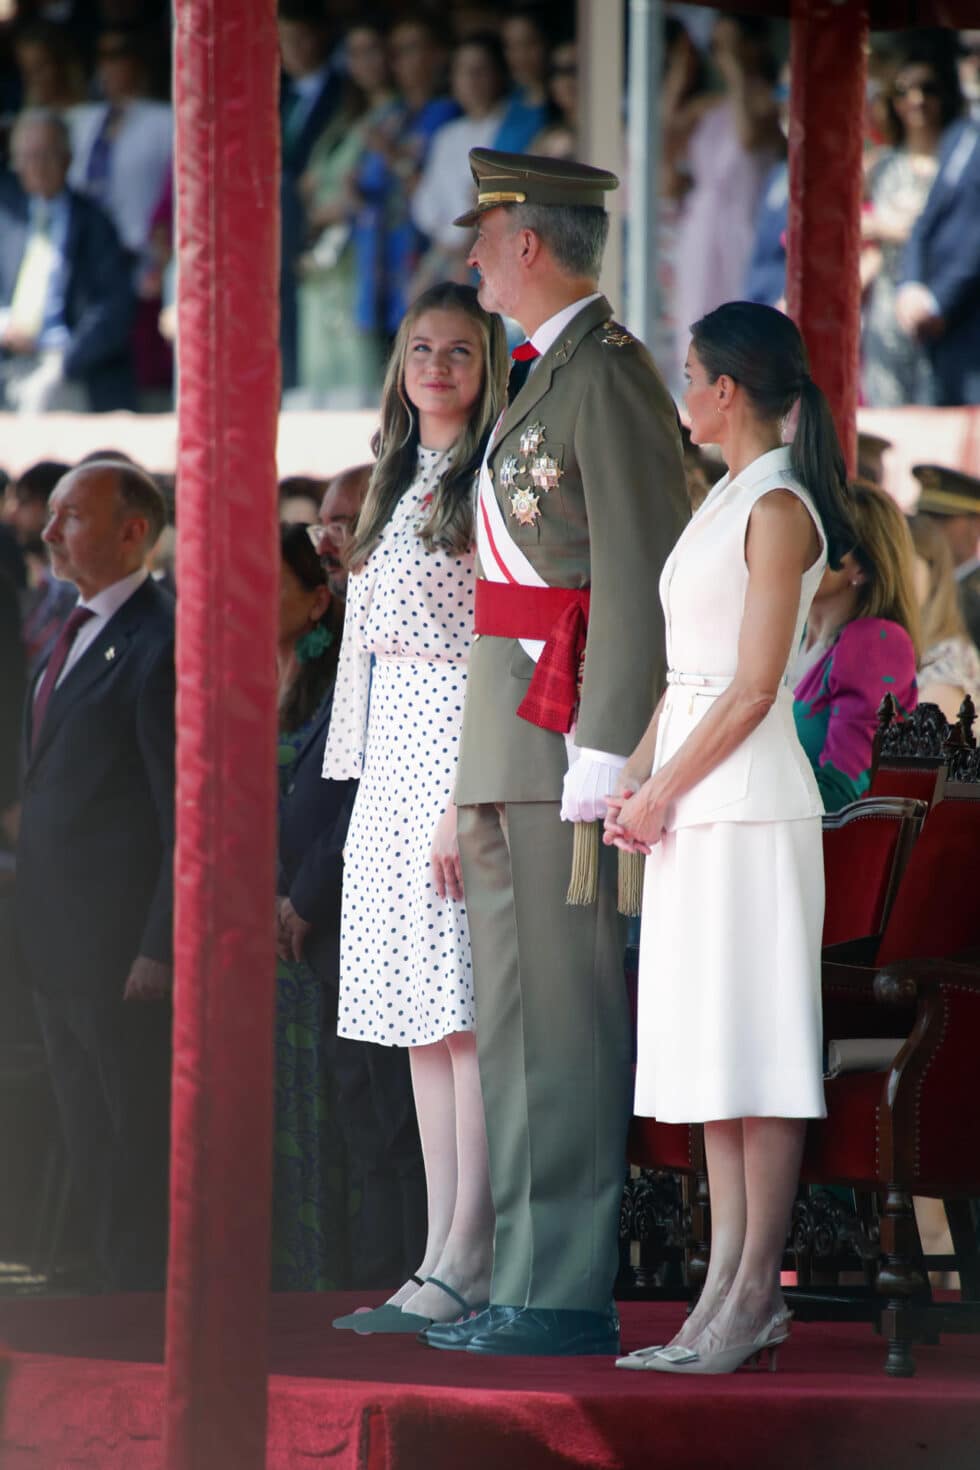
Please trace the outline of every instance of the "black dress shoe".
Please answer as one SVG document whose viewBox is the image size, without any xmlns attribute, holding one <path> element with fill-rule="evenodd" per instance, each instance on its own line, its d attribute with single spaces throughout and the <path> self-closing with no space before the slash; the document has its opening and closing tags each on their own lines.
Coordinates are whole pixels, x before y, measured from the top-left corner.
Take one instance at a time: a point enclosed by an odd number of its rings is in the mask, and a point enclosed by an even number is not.
<svg viewBox="0 0 980 1470">
<path fill-rule="evenodd" d="M 466 1346 L 468 1352 L 487 1355 L 562 1356 L 589 1355 L 618 1355 L 620 1351 L 619 1319 L 615 1307 L 611 1306 L 606 1312 L 599 1312 L 565 1309 L 524 1308 L 500 1323 L 472 1336 Z"/>
<path fill-rule="evenodd" d="M 418 1333 L 418 1340 L 430 1347 L 448 1350 L 465 1350 L 473 1337 L 488 1332 L 501 1325 L 523 1310 L 522 1308 L 491 1305 L 479 1313 L 461 1318 L 451 1323 L 433 1323 Z"/>
</svg>

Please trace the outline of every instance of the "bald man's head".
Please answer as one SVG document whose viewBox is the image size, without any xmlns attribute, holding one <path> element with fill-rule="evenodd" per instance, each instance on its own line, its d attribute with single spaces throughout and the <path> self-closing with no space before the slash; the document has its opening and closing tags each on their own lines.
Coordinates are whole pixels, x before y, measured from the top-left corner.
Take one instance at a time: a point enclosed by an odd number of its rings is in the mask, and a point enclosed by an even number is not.
<svg viewBox="0 0 980 1470">
<path fill-rule="evenodd" d="M 165 524 L 165 507 L 162 495 L 152 479 L 135 465 L 111 461 L 94 461 L 73 470 L 62 478 L 50 496 L 48 520 L 43 533 L 56 577 L 75 583 L 84 600 L 140 569 Z"/>
<path fill-rule="evenodd" d="M 372 465 L 365 464 L 343 470 L 328 483 L 320 508 L 319 519 L 323 532 L 319 545 L 321 558 L 326 568 L 331 589 L 340 596 L 345 594 L 347 579 L 347 571 L 344 559 L 344 552 L 354 528 L 372 472 Z"/>
</svg>

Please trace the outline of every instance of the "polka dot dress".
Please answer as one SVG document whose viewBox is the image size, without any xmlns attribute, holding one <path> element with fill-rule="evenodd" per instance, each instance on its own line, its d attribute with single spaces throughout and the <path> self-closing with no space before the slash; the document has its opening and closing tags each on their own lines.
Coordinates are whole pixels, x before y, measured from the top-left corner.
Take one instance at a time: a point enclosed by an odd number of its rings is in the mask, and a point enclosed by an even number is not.
<svg viewBox="0 0 980 1470">
<path fill-rule="evenodd" d="M 433 833 L 450 800 L 455 782 L 468 653 L 473 634 L 474 559 L 427 553 L 417 534 L 446 456 L 420 448 L 418 470 L 365 568 L 351 578 L 336 696 L 324 766 L 324 776 L 361 775 L 345 851 L 338 1032 L 345 1037 L 390 1045 L 424 1045 L 475 1026 L 471 957 L 465 905 L 439 898 L 431 877 L 430 856 Z"/>
</svg>

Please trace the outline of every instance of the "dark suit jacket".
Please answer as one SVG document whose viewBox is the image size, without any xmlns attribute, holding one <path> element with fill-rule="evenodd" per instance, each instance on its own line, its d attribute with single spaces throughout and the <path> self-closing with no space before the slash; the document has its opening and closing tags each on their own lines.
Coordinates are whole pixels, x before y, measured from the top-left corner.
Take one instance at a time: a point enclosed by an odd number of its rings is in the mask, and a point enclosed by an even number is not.
<svg viewBox="0 0 980 1470">
<path fill-rule="evenodd" d="M 318 930 L 335 934 L 339 928 L 342 854 L 357 782 L 323 780 L 321 771 L 332 706 L 332 694 L 324 703 L 320 716 L 290 768 L 289 783 L 280 803 L 278 892 L 290 898 L 298 914 Z"/>
<path fill-rule="evenodd" d="M 0 562 L 0 813 L 16 801 L 19 788 L 19 737 L 26 683 L 26 658 L 21 633 L 21 618 L 17 586 L 7 566 Z M 5 846 L 4 839 L 0 835 L 0 847 Z"/>
<path fill-rule="evenodd" d="M 27 757 L 16 874 L 18 943 L 25 977 L 48 994 L 120 995 L 133 960 L 139 953 L 168 964 L 172 956 L 175 703 L 174 600 L 148 579 L 114 616 L 52 694 L 35 750 Z M 32 699 L 25 718 L 25 750 L 30 750 Z"/>
<path fill-rule="evenodd" d="M 903 266 L 904 279 L 925 284 L 936 298 L 947 326 L 942 335 L 928 346 L 937 375 L 940 405 L 980 404 L 980 126 L 964 120 L 947 129 L 940 152 L 938 172 L 922 212 L 909 239 Z"/>
<path fill-rule="evenodd" d="M 332 118 L 339 104 L 343 88 L 342 78 L 335 68 L 331 67 L 316 100 L 310 109 L 297 136 L 287 141 L 283 138 L 280 190 L 281 216 L 281 262 L 280 293 L 282 368 L 282 385 L 284 389 L 295 387 L 297 380 L 298 325 L 295 263 L 305 244 L 306 214 L 296 186 L 299 178 L 306 168 L 314 145 Z M 294 94 L 291 83 L 284 76 L 281 89 L 280 108 L 282 119 L 286 117 Z"/>
<path fill-rule="evenodd" d="M 93 411 L 100 412 L 135 407 L 135 393 L 129 343 L 135 303 L 131 282 L 131 261 L 121 245 L 112 222 L 97 204 L 69 190 L 71 213 L 65 252 L 68 264 L 65 306 L 66 324 L 70 334 L 64 365 L 66 376 L 85 385 Z M 29 234 L 29 199 L 8 176 L 0 192 L 0 305 L 10 305 Z"/>
</svg>

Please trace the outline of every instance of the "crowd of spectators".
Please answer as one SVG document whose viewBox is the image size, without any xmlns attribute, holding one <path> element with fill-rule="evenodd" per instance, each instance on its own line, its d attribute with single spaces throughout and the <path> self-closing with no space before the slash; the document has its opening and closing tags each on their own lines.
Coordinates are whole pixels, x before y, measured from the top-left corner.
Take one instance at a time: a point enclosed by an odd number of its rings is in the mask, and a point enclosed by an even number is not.
<svg viewBox="0 0 980 1470">
<path fill-rule="evenodd" d="M 377 405 L 388 347 L 408 305 L 431 283 L 469 280 L 468 235 L 451 224 L 473 197 L 467 155 L 473 145 L 567 157 L 580 152 L 574 6 L 547 0 L 493 6 L 455 0 L 408 5 L 389 0 L 368 13 L 344 0 L 281 0 L 282 344 L 284 406 L 350 409 Z M 154 0 L 101 0 L 97 6 L 21 0 L 14 21 L 0 30 L 0 372 L 0 392 L 8 409 L 157 410 L 172 406 L 175 270 L 168 12 Z M 980 403 L 980 204 L 980 31 L 879 32 L 872 39 L 865 118 L 863 399 L 870 407 Z M 657 242 L 660 316 L 653 354 L 677 394 L 689 323 L 726 299 L 784 304 L 788 176 L 789 73 L 785 24 L 668 4 L 661 94 L 662 194 Z M 626 159 L 600 160 L 624 173 Z"/>
</svg>

